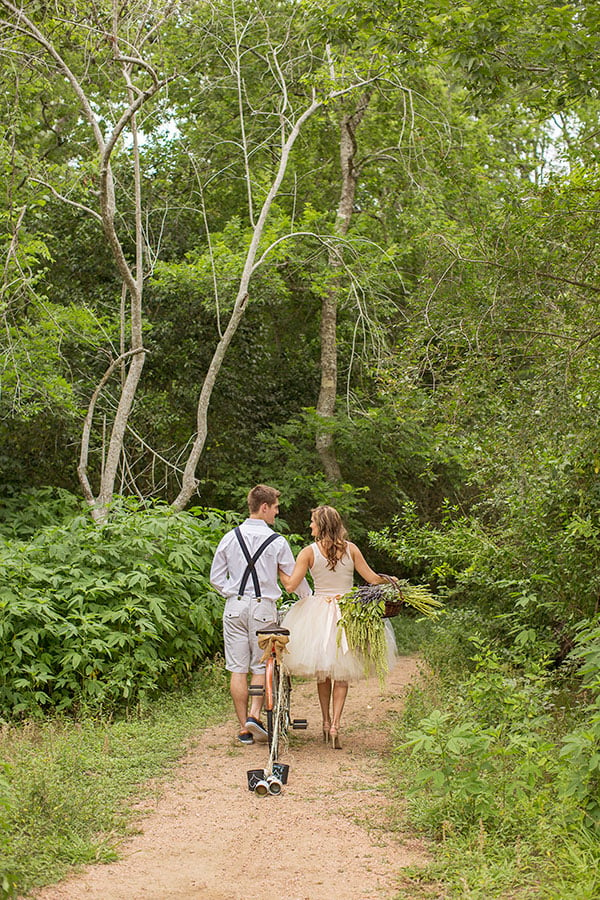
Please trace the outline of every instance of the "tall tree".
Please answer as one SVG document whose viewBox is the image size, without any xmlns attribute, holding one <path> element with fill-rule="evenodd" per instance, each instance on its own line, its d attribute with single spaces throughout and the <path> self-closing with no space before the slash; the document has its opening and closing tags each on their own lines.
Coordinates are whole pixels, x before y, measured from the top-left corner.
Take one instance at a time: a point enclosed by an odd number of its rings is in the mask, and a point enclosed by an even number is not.
<svg viewBox="0 0 600 900">
<path fill-rule="evenodd" d="M 329 263 L 332 273 L 321 303 L 320 337 L 321 341 L 321 375 L 320 388 L 316 406 L 317 416 L 332 420 L 335 414 L 338 387 L 337 368 L 337 311 L 339 300 L 342 261 L 340 246 L 333 244 L 329 252 Z M 357 142 L 356 133 L 365 114 L 372 91 L 367 89 L 359 98 L 352 112 L 345 111 L 349 103 L 344 104 L 340 126 L 340 144 L 339 148 L 341 187 L 334 227 L 334 236 L 344 238 L 348 233 L 353 213 L 358 179 L 360 170 L 357 159 Z M 336 455 L 331 427 L 317 431 L 316 446 L 325 474 L 330 481 L 338 481 L 341 477 L 341 471 Z"/>
<path fill-rule="evenodd" d="M 124 437 L 145 360 L 142 321 L 142 303 L 144 280 L 144 239 L 142 219 L 141 178 L 137 115 L 144 104 L 162 90 L 169 79 L 159 77 L 146 51 L 174 9 L 173 3 L 160 4 L 154 8 L 134 3 L 124 9 L 114 3 L 108 9 L 94 3 L 86 11 L 73 9 L 78 28 L 73 30 L 68 12 L 58 9 L 55 15 L 30 16 L 8 0 L 1 0 L 6 17 L 2 25 L 14 29 L 10 47 L 34 72 L 38 65 L 38 54 L 30 48 L 35 45 L 43 51 L 52 77 L 67 81 L 93 137 L 99 197 L 95 209 L 63 195 L 54 184 L 48 187 L 65 202 L 85 211 L 100 223 L 122 281 L 122 338 L 119 355 L 112 359 L 92 394 L 83 426 L 78 473 L 83 492 L 95 518 L 102 520 L 114 493 L 118 468 L 122 458 Z M 112 162 L 113 154 L 126 129 L 129 129 L 134 190 L 134 261 L 129 261 L 116 224 L 118 205 Z M 95 408 L 100 394 L 115 371 L 121 372 L 121 387 L 102 462 L 98 490 L 94 493 L 89 475 L 89 445 Z M 104 98 L 94 78 L 89 84 L 89 71 L 92 66 L 108 78 L 119 76 L 121 88 L 117 97 Z M 116 112 L 116 123 L 105 125 L 112 118 L 108 110 Z"/>
</svg>

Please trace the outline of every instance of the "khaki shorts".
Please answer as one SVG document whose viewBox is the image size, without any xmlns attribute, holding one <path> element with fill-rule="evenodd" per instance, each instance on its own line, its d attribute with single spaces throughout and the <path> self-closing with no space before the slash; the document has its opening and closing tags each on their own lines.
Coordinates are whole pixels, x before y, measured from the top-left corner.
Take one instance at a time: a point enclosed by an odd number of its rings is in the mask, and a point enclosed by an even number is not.
<svg viewBox="0 0 600 900">
<path fill-rule="evenodd" d="M 264 673 L 266 663 L 260 663 L 263 652 L 258 645 L 256 631 L 268 623 L 278 622 L 278 613 L 276 603 L 271 600 L 233 597 L 227 599 L 223 615 L 223 626 L 226 669 L 234 673 Z"/>
</svg>

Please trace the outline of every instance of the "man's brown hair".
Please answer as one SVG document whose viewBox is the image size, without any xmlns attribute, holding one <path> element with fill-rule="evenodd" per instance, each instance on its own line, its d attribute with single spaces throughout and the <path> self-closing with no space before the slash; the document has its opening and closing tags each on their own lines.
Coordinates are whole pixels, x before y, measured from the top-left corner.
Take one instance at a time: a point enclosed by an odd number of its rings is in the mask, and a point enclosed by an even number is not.
<svg viewBox="0 0 600 900">
<path fill-rule="evenodd" d="M 248 495 L 247 501 L 250 514 L 257 513 L 264 502 L 269 506 L 273 506 L 277 501 L 280 496 L 280 491 L 267 485 L 260 484 L 251 489 Z"/>
</svg>

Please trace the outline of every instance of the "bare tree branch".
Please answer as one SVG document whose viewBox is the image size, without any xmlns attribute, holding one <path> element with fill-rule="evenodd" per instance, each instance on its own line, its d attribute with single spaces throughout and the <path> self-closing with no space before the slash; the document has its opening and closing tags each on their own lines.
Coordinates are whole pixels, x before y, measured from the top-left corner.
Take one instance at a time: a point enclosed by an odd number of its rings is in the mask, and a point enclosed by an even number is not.
<svg viewBox="0 0 600 900">
<path fill-rule="evenodd" d="M 102 217 L 98 212 L 87 206 L 71 199 L 60 193 L 53 185 L 42 179 L 33 176 L 29 176 L 29 180 L 35 183 L 37 183 L 50 190 L 55 197 L 65 203 L 89 214 L 102 224 Z"/>
</svg>

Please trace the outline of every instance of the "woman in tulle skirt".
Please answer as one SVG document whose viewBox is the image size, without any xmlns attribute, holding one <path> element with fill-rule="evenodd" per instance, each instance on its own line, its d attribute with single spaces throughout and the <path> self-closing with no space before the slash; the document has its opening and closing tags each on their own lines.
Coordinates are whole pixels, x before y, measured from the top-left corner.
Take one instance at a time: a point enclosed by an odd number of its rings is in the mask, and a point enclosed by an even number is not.
<svg viewBox="0 0 600 900">
<path fill-rule="evenodd" d="M 316 678 L 323 721 L 323 740 L 332 743 L 333 749 L 341 749 L 339 735 L 341 717 L 348 690 L 348 683 L 366 677 L 370 669 L 362 655 L 350 649 L 343 631 L 338 635 L 339 608 L 337 600 L 353 588 L 355 569 L 366 582 L 373 584 L 382 583 L 386 580 L 371 569 L 358 547 L 349 541 L 340 515 L 332 506 L 320 506 L 312 511 L 311 532 L 316 541 L 299 552 L 292 576 L 279 573 L 287 592 L 293 592 L 310 569 L 314 584 L 314 593 L 296 602 L 285 617 L 283 624 L 291 633 L 284 662 L 292 674 Z M 385 622 L 389 666 L 393 665 L 397 653 L 391 623 Z"/>
</svg>

